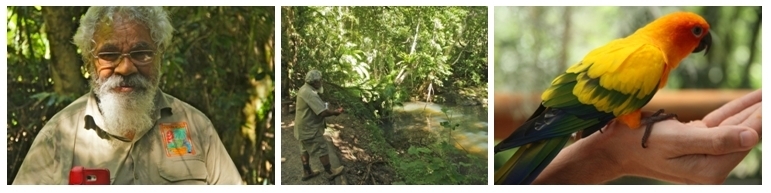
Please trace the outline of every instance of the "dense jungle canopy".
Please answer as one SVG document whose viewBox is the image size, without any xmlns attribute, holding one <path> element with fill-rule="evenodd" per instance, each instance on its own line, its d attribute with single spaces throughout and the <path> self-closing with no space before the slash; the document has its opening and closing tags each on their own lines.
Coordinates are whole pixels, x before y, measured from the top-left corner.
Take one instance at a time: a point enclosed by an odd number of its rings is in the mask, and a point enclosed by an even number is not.
<svg viewBox="0 0 771 193">
<path fill-rule="evenodd" d="M 481 157 L 469 154 L 471 145 L 459 142 L 474 136 L 484 137 L 483 143 L 472 144 L 487 147 L 487 129 L 486 124 L 488 76 L 488 7 L 282 7 L 281 52 L 281 89 L 282 103 L 291 104 L 295 101 L 297 91 L 304 83 L 305 74 L 312 69 L 320 70 L 323 74 L 325 92 L 320 96 L 332 106 L 342 106 L 347 112 L 340 117 L 327 118 L 328 124 L 340 139 L 332 138 L 337 149 L 343 150 L 340 163 L 351 169 L 345 176 L 349 184 L 487 184 L 487 165 L 486 154 Z M 399 115 L 393 111 L 406 103 L 422 102 L 420 106 L 444 106 L 434 111 L 443 121 L 434 125 L 441 125 L 449 129 L 432 127 L 431 115 L 422 114 L 405 125 L 398 126 Z M 457 126 L 458 117 L 446 115 L 445 107 L 459 107 L 463 109 L 480 109 L 464 114 L 468 117 L 485 116 L 480 129 L 468 131 L 471 127 Z M 282 149 L 282 159 L 287 159 L 282 165 L 282 182 L 295 183 L 292 176 L 300 175 L 300 168 L 293 173 L 283 173 L 299 166 L 299 158 Z M 282 136 L 289 134 L 294 115 L 282 117 Z M 289 105 L 282 112 L 292 113 L 293 107 Z M 282 138 L 282 147 L 295 144 L 286 144 Z M 418 129 L 406 129 L 417 125 Z M 467 131 L 474 134 L 458 134 Z"/>
</svg>

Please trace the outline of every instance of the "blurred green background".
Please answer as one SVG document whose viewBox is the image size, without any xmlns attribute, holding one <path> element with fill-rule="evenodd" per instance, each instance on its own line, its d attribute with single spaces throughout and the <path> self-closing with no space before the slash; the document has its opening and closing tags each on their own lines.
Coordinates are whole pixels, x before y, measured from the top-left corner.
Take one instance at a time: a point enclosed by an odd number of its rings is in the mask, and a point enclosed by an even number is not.
<svg viewBox="0 0 771 193">
<path fill-rule="evenodd" d="M 275 184 L 274 157 L 274 29 L 275 7 L 165 7 L 175 30 L 169 50 L 163 55 L 161 89 L 200 110 L 210 118 L 227 150 L 246 184 Z M 78 50 L 71 41 L 80 19 L 89 7 L 7 7 L 8 122 L 7 126 L 8 184 L 11 184 L 34 138 L 48 119 L 75 99 L 88 91 L 88 76 Z"/>
<path fill-rule="evenodd" d="M 708 55 L 694 54 L 683 60 L 677 69 L 672 71 L 665 89 L 761 89 L 761 7 L 495 7 L 494 15 L 495 33 L 494 37 L 495 93 L 540 93 L 550 84 L 552 79 L 582 58 L 586 53 L 614 39 L 625 37 L 654 19 L 675 11 L 690 11 L 702 15 L 710 24 L 713 37 L 713 46 Z M 732 172 L 724 184 L 761 184 L 761 146 L 759 143 Z M 624 177 L 608 184 L 670 184 L 662 181 L 634 177 Z M 513 152 L 504 152 L 494 156 L 496 170 L 510 157 Z M 534 104 L 516 108 L 528 115 L 538 106 Z"/>
</svg>

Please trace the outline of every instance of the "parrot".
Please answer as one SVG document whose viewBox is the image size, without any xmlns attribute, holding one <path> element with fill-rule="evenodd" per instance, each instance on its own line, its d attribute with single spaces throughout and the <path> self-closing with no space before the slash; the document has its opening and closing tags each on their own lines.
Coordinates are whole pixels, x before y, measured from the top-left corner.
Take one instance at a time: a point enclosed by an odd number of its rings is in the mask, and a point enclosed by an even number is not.
<svg viewBox="0 0 771 193">
<path fill-rule="evenodd" d="M 660 17 L 640 28 L 630 35 L 612 41 L 587 53 L 580 62 L 573 64 L 563 73 L 554 78 L 550 85 L 541 95 L 541 103 L 534 113 L 518 128 L 493 148 L 495 153 L 519 147 L 513 155 L 495 174 L 495 185 L 531 184 L 535 179 L 565 146 L 573 134 L 585 131 L 599 131 L 612 121 L 618 121 L 633 129 L 639 129 L 643 124 L 646 128 L 642 141 L 642 148 L 647 148 L 646 142 L 654 123 L 669 119 L 676 118 L 676 114 L 665 113 L 661 108 L 650 116 L 642 117 L 641 110 L 666 83 L 671 70 L 675 69 L 684 58 L 693 53 L 703 52 L 706 56 L 712 43 L 709 25 L 703 17 L 691 12 L 678 11 Z"/>
</svg>

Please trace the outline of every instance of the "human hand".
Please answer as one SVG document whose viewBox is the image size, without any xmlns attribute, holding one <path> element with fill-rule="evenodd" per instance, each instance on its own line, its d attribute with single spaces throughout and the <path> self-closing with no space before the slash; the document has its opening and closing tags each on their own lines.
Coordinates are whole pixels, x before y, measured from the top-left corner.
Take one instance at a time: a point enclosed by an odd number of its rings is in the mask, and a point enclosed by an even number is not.
<svg viewBox="0 0 771 193">
<path fill-rule="evenodd" d="M 615 170 L 622 175 L 631 175 L 647 177 L 678 183 L 717 184 L 723 183 L 732 169 L 746 156 L 750 149 L 756 145 L 760 139 L 761 127 L 761 91 L 759 90 L 730 102 L 709 114 L 701 121 L 694 121 L 686 124 L 673 120 L 662 121 L 654 125 L 649 142 L 650 146 L 645 149 L 634 145 L 643 135 L 644 129 L 631 129 L 622 124 L 613 123 L 606 128 L 604 133 L 596 133 L 579 142 L 589 143 L 600 150 L 616 166 Z"/>
<path fill-rule="evenodd" d="M 673 120 L 662 121 L 655 124 L 648 142 L 649 147 L 644 149 L 638 145 L 645 129 L 631 129 L 624 125 L 616 122 L 610 124 L 601 132 L 597 132 L 570 145 L 561 151 L 550 165 L 539 175 L 534 184 L 600 184 L 627 175 L 647 177 L 677 183 L 690 183 L 717 184 L 722 183 L 731 171 L 760 140 L 761 126 L 761 91 L 759 90 L 728 103 L 707 115 L 703 120 L 684 123 Z"/>
<path fill-rule="evenodd" d="M 702 122 L 706 127 L 710 127 L 726 125 L 743 125 L 755 129 L 759 136 L 762 136 L 761 122 L 762 114 L 761 101 L 762 103 L 762 93 L 761 88 L 744 96 L 729 102 L 721 107 L 705 116 Z"/>
<path fill-rule="evenodd" d="M 338 115 L 343 113 L 344 111 L 342 107 L 340 107 L 336 110 L 336 114 Z"/>
<path fill-rule="evenodd" d="M 620 172 L 620 176 L 627 175 L 642 176 L 676 183 L 691 184 L 719 184 L 723 182 L 731 171 L 743 158 L 748 150 L 758 143 L 760 137 L 753 129 L 743 126 L 729 125 L 707 128 L 698 123 L 681 123 L 675 120 L 667 120 L 655 124 L 649 139 L 649 148 L 643 148 L 636 144 L 643 135 L 644 129 L 631 129 L 621 123 L 614 123 L 607 128 L 604 133 L 596 133 L 587 138 L 597 138 L 600 150 L 617 166 L 616 171 Z"/>
</svg>

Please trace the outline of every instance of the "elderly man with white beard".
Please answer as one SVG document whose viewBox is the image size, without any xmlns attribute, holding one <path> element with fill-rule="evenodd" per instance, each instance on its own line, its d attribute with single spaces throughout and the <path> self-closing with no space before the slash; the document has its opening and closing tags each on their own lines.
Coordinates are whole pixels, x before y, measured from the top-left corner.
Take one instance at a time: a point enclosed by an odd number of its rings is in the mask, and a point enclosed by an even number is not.
<svg viewBox="0 0 771 193">
<path fill-rule="evenodd" d="M 318 176 L 320 172 L 312 170 L 309 163 L 311 155 L 318 158 L 327 174 L 327 179 L 331 180 L 343 173 L 344 166 L 339 166 L 332 169 L 329 158 L 328 145 L 326 140 L 323 136 L 326 126 L 325 117 L 340 115 L 343 111 L 342 107 L 339 107 L 335 110 L 329 109 L 328 105 L 320 98 L 319 94 L 324 92 L 322 74 L 319 70 L 311 70 L 306 74 L 305 83 L 298 91 L 297 96 L 295 120 L 294 133 L 296 139 L 300 142 L 299 147 L 301 154 L 301 161 L 304 173 L 300 180 L 305 181 Z"/>
<path fill-rule="evenodd" d="M 159 90 L 161 55 L 170 43 L 173 30 L 167 15 L 161 7 L 91 7 L 83 17 L 73 40 L 80 50 L 91 77 L 91 91 L 69 105 L 50 119 L 36 137 L 13 183 L 18 184 L 68 184 L 72 167 L 79 166 L 85 168 L 102 168 L 110 171 L 109 184 L 241 184 L 242 180 L 211 122 L 201 111 L 178 99 Z"/>
</svg>

